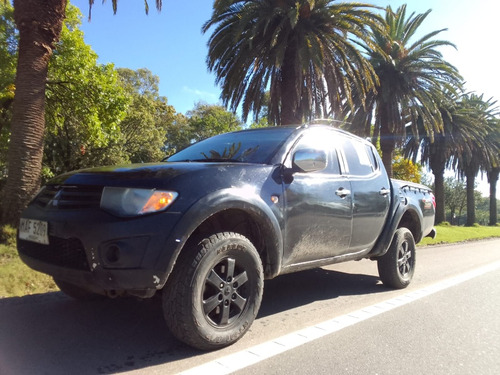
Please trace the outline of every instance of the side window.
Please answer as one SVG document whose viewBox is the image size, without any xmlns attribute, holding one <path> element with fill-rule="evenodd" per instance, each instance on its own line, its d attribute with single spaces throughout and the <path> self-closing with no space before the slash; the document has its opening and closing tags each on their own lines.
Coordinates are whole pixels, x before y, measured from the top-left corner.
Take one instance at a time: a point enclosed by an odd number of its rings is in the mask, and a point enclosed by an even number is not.
<svg viewBox="0 0 500 375">
<path fill-rule="evenodd" d="M 323 170 L 314 173 L 323 173 L 340 174 L 339 160 L 336 149 L 336 143 L 331 133 L 319 132 L 311 132 L 313 133 L 306 134 L 303 138 L 299 140 L 298 144 L 294 148 L 293 153 L 299 150 L 306 149 L 311 149 L 322 150 L 326 152 L 328 156 L 327 167 Z"/>
<path fill-rule="evenodd" d="M 371 147 L 358 140 L 349 138 L 345 138 L 343 144 L 344 151 L 349 170 L 349 174 L 361 176 L 368 175 L 378 169 L 374 155 Z"/>
<path fill-rule="evenodd" d="M 366 149 L 368 154 L 370 158 L 371 163 L 373 167 L 373 170 L 376 171 L 380 169 L 380 167 L 375 156 L 376 150 L 373 146 L 366 144 L 365 145 Z"/>
</svg>

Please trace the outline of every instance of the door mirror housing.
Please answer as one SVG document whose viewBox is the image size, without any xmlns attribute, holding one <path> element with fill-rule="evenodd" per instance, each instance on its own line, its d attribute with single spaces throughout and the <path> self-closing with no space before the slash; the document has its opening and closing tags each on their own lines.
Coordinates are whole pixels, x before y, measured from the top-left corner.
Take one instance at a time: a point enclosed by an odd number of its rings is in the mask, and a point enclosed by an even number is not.
<svg viewBox="0 0 500 375">
<path fill-rule="evenodd" d="M 295 152 L 293 156 L 293 168 L 294 172 L 310 173 L 322 170 L 326 168 L 327 162 L 327 156 L 326 152 L 322 150 L 310 149 L 302 149 Z"/>
</svg>

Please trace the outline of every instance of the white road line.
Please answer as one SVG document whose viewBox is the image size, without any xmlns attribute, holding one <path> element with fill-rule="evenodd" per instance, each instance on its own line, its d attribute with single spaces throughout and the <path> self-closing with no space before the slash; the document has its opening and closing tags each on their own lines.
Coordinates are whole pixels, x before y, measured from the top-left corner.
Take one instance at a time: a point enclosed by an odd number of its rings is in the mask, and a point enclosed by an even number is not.
<svg viewBox="0 0 500 375">
<path fill-rule="evenodd" d="M 180 373 L 182 375 L 229 374 L 307 343 L 338 331 L 417 300 L 493 271 L 500 269 L 500 261 L 499 261 L 423 288 L 361 309 L 320 323 L 315 325 L 280 337 L 233 354 L 228 355 Z"/>
</svg>

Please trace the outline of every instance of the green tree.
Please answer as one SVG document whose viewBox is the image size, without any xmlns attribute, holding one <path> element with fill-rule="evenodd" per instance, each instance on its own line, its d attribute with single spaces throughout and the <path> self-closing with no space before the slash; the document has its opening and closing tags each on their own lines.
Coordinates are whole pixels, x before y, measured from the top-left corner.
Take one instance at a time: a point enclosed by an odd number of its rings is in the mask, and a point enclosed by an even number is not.
<svg viewBox="0 0 500 375">
<path fill-rule="evenodd" d="M 0 2 L 0 134 L 2 134 L 2 129 L 10 123 L 11 111 L 11 106 L 14 96 L 15 65 L 17 56 L 17 34 L 15 30 L 13 15 L 13 9 L 9 2 Z"/>
<path fill-rule="evenodd" d="M 492 165 L 489 171 L 487 171 L 488 181 L 490 185 L 490 191 L 489 198 L 490 202 L 489 213 L 489 225 L 496 225 L 498 222 L 498 213 L 497 206 L 498 204 L 496 196 L 497 196 L 497 183 L 499 178 L 500 170 L 500 120 L 496 114 L 493 134 L 490 135 L 498 151 L 496 159 Z"/>
<path fill-rule="evenodd" d="M 17 35 L 15 28 L 13 14 L 13 9 L 9 2 L 0 2 L 0 190 L 7 174 L 6 167 L 6 158 L 8 147 L 8 141 L 10 133 L 10 124 L 12 112 L 11 110 L 14 92 L 15 67 L 17 56 Z"/>
<path fill-rule="evenodd" d="M 49 60 L 52 54 L 55 44 L 59 39 L 65 17 L 67 0 L 14 0 L 14 15 L 15 23 L 19 32 L 19 40 L 18 59 L 15 84 L 15 93 L 12 112 L 12 128 L 8 156 L 8 175 L 7 182 L 0 193 L 2 204 L 2 223 L 17 226 L 21 212 L 39 188 L 42 165 L 44 136 L 45 130 L 45 89 Z M 162 0 L 156 0 L 157 9 L 161 8 Z M 113 8 L 116 13 L 117 0 L 112 0 Z M 90 7 L 95 0 L 89 0 Z M 147 11 L 147 0 L 145 2 Z"/>
<path fill-rule="evenodd" d="M 416 183 L 420 183 L 422 175 L 421 166 L 411 160 L 405 159 L 402 155 L 398 153 L 395 157 L 392 164 L 393 170 L 394 178 L 402 180 L 411 181 Z"/>
<path fill-rule="evenodd" d="M 211 105 L 198 102 L 193 110 L 187 112 L 188 121 L 192 134 L 192 140 L 199 141 L 210 137 L 216 135 L 232 131 L 239 130 L 242 128 L 242 124 L 234 113 L 227 111 L 224 106 L 216 105 Z"/>
<path fill-rule="evenodd" d="M 194 109 L 187 112 L 186 116 L 178 115 L 167 130 L 167 141 L 165 147 L 168 155 L 181 150 L 190 144 L 210 137 L 219 134 L 242 129 L 242 124 L 234 113 L 227 111 L 224 106 L 216 105 L 211 105 L 203 103 L 197 103 Z"/>
<path fill-rule="evenodd" d="M 465 147 L 456 153 L 456 166 L 458 171 L 462 177 L 466 177 L 467 197 L 467 220 L 466 225 L 471 226 L 476 222 L 475 211 L 475 179 L 480 171 L 489 171 L 493 165 L 498 165 L 498 156 L 499 152 L 498 147 L 493 136 L 497 122 L 496 116 L 498 109 L 495 107 L 496 103 L 492 99 L 484 100 L 482 95 L 468 94 L 463 97 L 463 103 L 469 111 L 468 120 L 475 124 L 476 133 L 470 134 Z"/>
<path fill-rule="evenodd" d="M 128 99 L 118 83 L 118 75 L 112 64 L 102 65 L 97 63 L 98 56 L 84 43 L 83 32 L 79 29 L 82 15 L 76 6 L 68 5 L 66 12 L 67 17 L 63 26 L 60 40 L 56 45 L 49 65 L 46 94 L 46 125 L 44 165 L 49 168 L 44 170 L 48 176 L 72 170 L 91 166 L 121 162 L 128 159 L 119 149 L 120 133 L 119 121 L 124 117 Z"/>
<path fill-rule="evenodd" d="M 420 118 L 418 122 L 419 127 L 417 133 L 410 132 L 405 148 L 405 155 L 414 159 L 419 155 L 422 163 L 429 166 L 435 177 L 436 213 L 436 224 L 445 221 L 445 183 L 444 176 L 446 169 L 458 170 L 460 177 L 467 177 L 469 196 L 469 202 L 468 215 L 474 215 L 474 180 L 480 169 L 487 171 L 498 161 L 494 156 L 494 142 L 492 137 L 494 114 L 491 102 L 484 102 L 481 97 L 471 94 L 456 94 L 445 92 L 438 105 L 443 123 L 443 131 L 438 133 L 428 132 L 423 126 L 423 122 Z M 473 220 L 470 216 L 468 225 L 472 225 Z"/>
<path fill-rule="evenodd" d="M 434 176 L 434 192 L 436 200 L 436 213 L 435 222 L 438 224 L 446 220 L 445 213 L 445 207 L 446 203 L 445 194 L 445 182 L 444 177 L 446 169 L 453 167 L 454 157 L 457 150 L 465 146 L 468 142 L 470 133 L 479 130 L 474 128 L 476 124 L 468 120 L 468 111 L 463 104 L 459 95 L 454 92 L 446 92 L 438 102 L 438 106 L 443 123 L 443 128 L 441 132 L 436 132 L 430 129 L 428 133 L 423 124 L 422 118 L 417 119 L 417 131 L 414 126 L 410 130 L 404 149 L 405 156 L 415 160 L 418 156 L 422 165 L 428 165 Z"/>
<path fill-rule="evenodd" d="M 454 45 L 447 41 L 433 39 L 445 29 L 428 33 L 419 39 L 414 40 L 421 25 L 429 14 L 430 10 L 422 14 L 406 16 L 406 5 L 403 5 L 394 12 L 390 6 L 386 8 L 385 20 L 381 27 L 372 27 L 371 39 L 369 43 L 361 43 L 377 75 L 379 82 L 375 90 L 370 93 L 365 101 L 365 106 L 360 105 L 350 114 L 351 122 L 369 136 L 372 112 L 375 114 L 373 138 L 380 139 L 383 163 L 391 177 L 393 154 L 397 144 L 404 140 L 407 125 L 412 125 L 416 132 L 417 119 L 421 119 L 427 134 L 442 130 L 442 119 L 439 115 L 438 101 L 444 90 L 454 91 L 454 87 L 459 86 L 460 77 L 457 70 L 443 59 L 439 48 Z"/>
<path fill-rule="evenodd" d="M 2 191 L 2 218 L 4 223 L 17 225 L 18 219 L 22 210 L 39 188 L 43 154 L 43 140 L 45 129 L 45 87 L 47 76 L 48 62 L 55 44 L 59 38 L 65 16 L 66 0 L 49 0 L 45 1 L 29 0 L 14 0 L 14 18 L 19 34 L 18 60 L 15 84 L 15 96 L 13 101 L 11 134 L 8 155 L 8 176 L 7 181 Z"/>
<path fill-rule="evenodd" d="M 167 156 L 171 155 L 181 150 L 190 145 L 193 141 L 191 130 L 188 117 L 182 114 L 176 114 L 174 117 L 173 122 L 168 126 L 166 134 L 167 138 L 165 142 L 164 147 Z"/>
<path fill-rule="evenodd" d="M 175 116 L 175 111 L 173 107 L 167 104 L 167 99 L 159 95 L 159 77 L 152 74 L 152 72 L 146 69 L 133 70 L 121 68 L 118 71 L 122 85 L 131 98 L 131 104 L 128 109 L 126 116 L 120 124 L 123 151 L 128 157 L 130 161 L 136 163 L 157 161 L 161 159 L 165 156 L 164 147 L 166 140 L 166 133 L 173 123 Z"/>
<path fill-rule="evenodd" d="M 368 91 L 375 84 L 374 72 L 350 38 L 364 39 L 367 26 L 373 24 L 377 18 L 369 9 L 371 5 L 356 3 L 335 3 L 330 0 L 228 0 L 215 1 L 211 18 L 206 22 L 202 29 L 205 33 L 214 28 L 208 43 L 209 49 L 207 60 L 209 69 L 216 73 L 216 82 L 222 86 L 221 100 L 234 111 L 241 105 L 244 122 L 252 111 L 257 121 L 259 113 L 266 104 L 264 92 L 270 89 L 271 99 L 269 108 L 270 122 L 283 125 L 302 123 L 304 118 L 329 115 L 347 100 L 351 102 L 351 87 L 354 86 L 361 95 Z"/>
<path fill-rule="evenodd" d="M 466 188 L 464 182 L 456 178 L 450 177 L 444 179 L 444 200 L 446 203 L 446 207 L 450 212 L 450 223 L 453 225 L 459 225 L 459 219 L 462 213 L 466 206 L 466 201 L 467 195 Z"/>
</svg>

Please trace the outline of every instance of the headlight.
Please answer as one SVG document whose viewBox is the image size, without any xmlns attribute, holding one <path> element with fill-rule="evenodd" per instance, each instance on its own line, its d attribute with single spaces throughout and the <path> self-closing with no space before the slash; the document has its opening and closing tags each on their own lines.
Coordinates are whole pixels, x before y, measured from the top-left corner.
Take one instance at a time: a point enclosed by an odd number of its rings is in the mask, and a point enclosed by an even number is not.
<svg viewBox="0 0 500 375">
<path fill-rule="evenodd" d="M 120 187 L 105 187 L 102 194 L 100 204 L 101 208 L 115 215 L 127 217 L 162 211 L 172 204 L 178 195 L 178 192 L 168 191 L 160 191 L 153 189 L 121 188 Z"/>
</svg>

